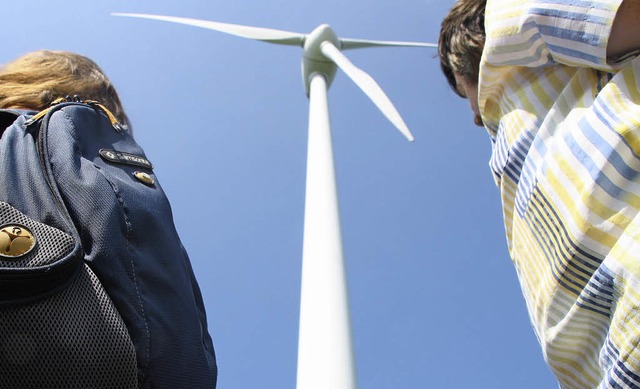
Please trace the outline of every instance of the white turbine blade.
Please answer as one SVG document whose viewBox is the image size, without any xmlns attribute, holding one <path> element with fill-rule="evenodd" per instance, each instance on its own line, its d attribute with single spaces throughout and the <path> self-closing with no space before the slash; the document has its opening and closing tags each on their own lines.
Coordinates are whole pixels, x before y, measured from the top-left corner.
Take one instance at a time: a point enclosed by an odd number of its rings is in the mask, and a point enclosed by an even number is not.
<svg viewBox="0 0 640 389">
<path fill-rule="evenodd" d="M 333 43 L 326 41 L 321 44 L 322 53 L 331 60 L 351 78 L 382 112 L 387 118 L 409 141 L 413 141 L 414 139 L 407 126 L 394 106 L 382 89 L 371 76 L 351 63 L 351 61 L 339 51 Z"/>
<path fill-rule="evenodd" d="M 340 39 L 341 43 L 341 49 L 354 49 L 358 48 L 399 46 L 402 47 L 430 47 L 435 48 L 439 45 L 433 43 L 413 42 L 391 41 L 362 40 L 360 39 L 350 39 L 346 38 L 344 39 Z"/>
<path fill-rule="evenodd" d="M 145 14 L 131 13 L 112 13 L 112 15 L 117 16 L 140 18 L 157 20 L 189 25 L 213 30 L 245 38 L 263 41 L 271 43 L 302 46 L 306 35 L 298 33 L 272 29 L 254 27 L 208 21 L 196 19 L 179 17 Z"/>
</svg>

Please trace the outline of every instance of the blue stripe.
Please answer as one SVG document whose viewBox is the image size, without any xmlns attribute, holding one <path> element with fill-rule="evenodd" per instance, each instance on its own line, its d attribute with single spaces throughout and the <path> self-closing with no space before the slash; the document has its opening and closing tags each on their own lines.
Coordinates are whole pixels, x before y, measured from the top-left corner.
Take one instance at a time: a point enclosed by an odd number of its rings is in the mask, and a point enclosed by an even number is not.
<svg viewBox="0 0 640 389">
<path fill-rule="evenodd" d="M 504 131 L 500 129 L 496 137 L 491 159 L 490 164 L 491 168 L 496 176 L 502 177 L 508 156 L 508 146 L 505 138 Z"/>
<path fill-rule="evenodd" d="M 578 123 L 578 128 L 587 139 L 604 155 L 611 167 L 628 181 L 635 181 L 640 173 L 639 171 L 631 167 L 615 148 L 610 145 L 595 129 L 591 127 L 585 118 L 581 118 Z M 593 182 L 611 196 L 615 198 L 619 198 L 628 192 L 615 184 L 613 182 L 596 163 L 590 155 L 577 143 L 573 135 L 569 132 L 562 138 L 575 157 L 587 170 Z M 620 141 L 618 148 L 622 147 L 626 147 L 634 157 L 632 162 L 638 162 L 639 158 L 634 154 L 632 149 L 624 139 L 614 131 L 610 130 L 619 137 Z M 608 122 L 604 112 L 600 112 L 599 108 L 604 108 L 604 110 L 610 110 L 605 105 L 594 106 L 593 111 L 599 119 L 605 123 Z"/>
<path fill-rule="evenodd" d="M 570 2 L 572 6 L 576 6 L 587 9 L 609 10 L 611 8 L 607 5 L 601 3 L 601 2 L 574 0 Z M 553 4 L 567 6 L 567 0 L 540 0 L 533 3 L 544 4 Z"/>
<path fill-rule="evenodd" d="M 595 184 L 602 189 L 613 198 L 620 198 L 621 193 L 625 192 L 623 189 L 614 184 L 609 177 L 605 175 L 605 174 L 589 155 L 575 141 L 571 133 L 566 133 L 563 139 L 574 156 L 588 172 L 590 177 Z M 612 149 L 607 150 L 599 149 L 604 152 L 606 157 L 606 152 L 609 151 L 609 153 L 613 152 Z M 589 184 L 588 182 L 584 182 L 585 186 Z M 596 147 L 600 147 L 597 144 Z"/>
<path fill-rule="evenodd" d="M 580 252 L 574 241 L 569 238 L 566 233 L 566 228 L 560 224 L 556 217 L 555 212 L 540 202 L 539 196 L 535 196 L 539 205 L 532 206 L 540 214 L 544 217 L 538 218 L 533 215 L 532 222 L 542 226 L 536 229 L 541 236 L 546 237 L 545 245 L 552 249 L 554 254 L 550 259 L 555 263 L 559 262 L 567 264 L 562 264 L 562 269 L 567 269 L 570 274 L 582 282 L 575 284 L 581 288 L 583 284 L 589 284 L 589 280 L 598 269 L 599 262 L 595 265 L 589 263 L 579 256 Z M 559 273 L 564 273 L 565 271 L 559 269 L 555 266 Z M 571 270 L 572 267 L 577 270 Z M 552 234 L 555 230 L 556 234 Z M 548 230 L 551 234 L 547 233 Z"/>
<path fill-rule="evenodd" d="M 555 9 L 535 8 L 533 7 L 528 10 L 528 13 L 532 15 L 541 16 L 547 18 L 554 18 L 567 20 L 572 21 L 586 22 L 595 24 L 604 25 L 608 25 L 610 21 L 607 19 L 600 16 L 597 16 L 591 13 L 582 13 L 572 12 Z"/>
<path fill-rule="evenodd" d="M 578 123 L 581 129 L 589 141 L 603 153 L 607 158 L 607 160 L 612 166 L 621 176 L 630 181 L 635 181 L 640 173 L 637 169 L 632 168 L 614 147 L 611 147 L 599 133 L 595 129 L 588 127 L 583 127 L 584 123 Z M 611 131 L 619 137 L 621 145 L 629 150 L 637 164 L 639 158 L 633 152 L 631 148 L 617 132 Z"/>
<path fill-rule="evenodd" d="M 613 382 L 615 383 L 615 387 L 618 387 L 626 389 L 631 388 L 640 388 L 640 382 L 637 375 L 632 372 L 620 361 L 615 364 L 614 365 L 611 373 L 616 376 L 628 386 L 622 386 L 614 382 L 612 377 L 610 374 L 610 378 L 609 382 Z M 627 378 L 627 377 L 624 373 L 628 374 L 632 378 Z"/>
<path fill-rule="evenodd" d="M 518 183 L 519 179 L 519 171 L 515 171 L 508 166 L 506 166 L 503 171 L 503 176 L 505 173 L 507 177 L 511 179 L 514 183 Z"/>
<path fill-rule="evenodd" d="M 596 94 L 600 92 L 604 87 L 607 84 L 611 81 L 614 75 L 613 73 L 605 72 L 598 70 L 596 71 L 597 79 L 597 87 Z"/>
<path fill-rule="evenodd" d="M 574 156 L 588 172 L 593 182 L 607 193 L 614 198 L 621 198 L 627 191 L 616 185 L 594 160 L 580 145 L 575 139 L 572 133 L 568 132 L 564 135 L 563 139 Z M 607 143 L 597 131 L 590 127 L 586 119 L 582 118 L 578 123 L 578 127 L 587 139 L 604 155 L 608 162 L 621 176 L 630 181 L 635 180 L 640 173 L 629 165 L 613 147 Z"/>
<path fill-rule="evenodd" d="M 599 268 L 587 284 L 581 293 L 580 297 L 584 302 L 593 304 L 606 310 L 610 317 L 614 299 L 613 292 L 613 278 L 600 268 Z M 595 292 L 588 290 L 589 287 L 595 290 Z"/>
<path fill-rule="evenodd" d="M 567 242 L 564 236 L 560 236 L 553 234 L 553 227 L 557 227 L 552 221 L 548 221 L 546 217 L 537 218 L 532 214 L 531 224 L 541 238 L 539 241 L 548 253 L 548 261 L 554 271 L 554 278 L 568 287 L 569 283 L 578 289 L 572 289 L 576 295 L 581 295 L 581 291 L 585 284 L 588 284 L 593 272 L 598 269 L 591 266 L 586 266 L 586 269 L 577 265 L 586 263 L 579 256 L 572 241 Z M 571 275 L 579 281 L 570 280 L 566 275 Z M 532 206 L 540 213 L 544 213 L 541 209 L 534 205 Z M 546 229 L 541 225 L 542 224 L 546 225 Z M 551 230 L 551 234 L 546 232 Z M 601 305 L 597 302 L 596 305 Z"/>
<path fill-rule="evenodd" d="M 516 183 L 519 182 L 524 161 L 531 145 L 534 136 L 527 132 L 525 132 L 520 137 L 512 146 L 508 144 L 504 136 L 499 136 L 495 147 L 492 159 L 492 167 L 495 172 L 499 172 L 509 170 L 511 176 Z"/>
<path fill-rule="evenodd" d="M 615 279 L 608 268 L 603 264 L 601 264 L 598 269 L 598 270 L 594 276 L 594 280 L 596 281 L 598 286 L 597 290 L 602 290 L 602 293 L 611 296 L 613 301 L 614 287 L 614 281 Z"/>
<path fill-rule="evenodd" d="M 580 260 L 580 263 L 588 268 L 592 273 L 602 266 L 603 257 L 595 253 L 585 251 L 587 250 L 569 238 L 569 234 L 564 224 L 559 220 L 561 220 L 557 213 L 547 198 L 537 189 L 536 193 L 533 197 L 543 205 L 548 211 L 549 218 L 553 221 L 555 227 L 558 231 L 558 233 L 562 235 L 568 243 L 565 244 L 566 247 L 571 247 L 571 250 L 581 255 L 575 258 L 585 258 L 585 260 Z"/>
<path fill-rule="evenodd" d="M 519 158 L 514 147 L 509 150 L 509 157 L 507 161 L 505 169 L 509 169 L 517 178 L 518 176 L 517 182 L 519 182 L 519 178 L 521 175 L 523 160 Z"/>
<path fill-rule="evenodd" d="M 542 53 L 545 47 L 553 53 L 563 54 L 568 57 L 580 59 L 588 61 L 592 63 L 601 63 L 602 59 L 600 57 L 572 48 L 576 42 L 587 44 L 593 47 L 598 47 L 602 41 L 603 37 L 593 34 L 589 34 L 579 31 L 562 28 L 556 26 L 540 25 L 533 21 L 525 23 L 522 27 L 522 34 L 532 29 L 536 30 L 540 34 L 534 34 L 528 39 L 529 48 L 541 40 L 547 44 L 538 46 L 535 53 L 525 58 L 520 58 L 516 61 L 510 62 L 514 65 L 523 65 L 543 57 Z M 548 37 L 559 38 L 568 42 L 563 46 L 549 43 Z M 550 65 L 549 60 L 546 65 Z M 505 48 L 510 46 L 504 46 Z"/>
<path fill-rule="evenodd" d="M 589 54 L 567 47 L 556 45 L 548 44 L 548 47 L 552 53 L 555 53 L 563 55 L 567 57 L 584 60 L 592 64 L 601 64 L 603 61 L 598 56 Z"/>
<path fill-rule="evenodd" d="M 618 358 L 620 353 L 618 349 L 613 345 L 609 336 L 608 335 L 606 340 L 601 351 L 601 359 L 603 367 L 606 373 L 606 376 L 609 377 L 611 372 L 612 367 L 615 362 Z M 606 382 L 610 380 L 610 378 L 605 378 Z"/>
<path fill-rule="evenodd" d="M 578 263 L 590 270 L 584 272 L 591 275 L 600 265 L 602 261 L 602 257 L 577 245 L 573 240 L 569 238 L 570 235 L 554 207 L 546 197 L 542 193 L 536 185 L 531 188 L 533 194 L 531 196 L 532 200 L 540 204 L 538 209 L 543 209 L 545 214 L 549 220 L 551 224 L 547 226 L 550 231 L 556 231 L 558 235 L 562 237 L 562 245 L 567 252 L 574 252 L 573 260 L 577 259 Z"/>
<path fill-rule="evenodd" d="M 613 279 L 602 265 L 602 260 L 585 252 L 568 236 L 565 226 L 560 222 L 555 211 L 541 193 L 536 190 L 535 200 L 531 205 L 526 221 L 545 257 L 553 275 L 555 281 L 566 290 L 573 293 L 576 297 L 576 306 L 610 319 L 613 302 Z"/>
<path fill-rule="evenodd" d="M 619 372 L 619 376 L 624 382 L 633 387 L 636 388 L 640 387 L 640 377 L 637 373 L 630 370 L 626 364 L 622 363 L 618 363 L 614 365 L 614 371 Z M 630 377 L 630 379 L 622 376 L 621 373 L 625 373 L 625 375 Z"/>
<path fill-rule="evenodd" d="M 613 122 L 619 120 L 616 114 L 614 114 L 608 104 L 604 103 L 600 100 L 596 100 L 596 102 L 594 105 L 594 112 L 602 122 L 606 124 L 608 128 L 612 130 L 614 133 L 618 133 L 612 129 L 614 129 Z M 634 156 L 636 159 L 640 159 L 638 155 L 634 150 L 628 143 L 624 137 L 620 136 L 620 141 L 624 143 Z"/>
<path fill-rule="evenodd" d="M 520 170 L 520 180 L 516 196 L 515 204 L 518 214 L 522 216 L 526 210 L 532 194 L 532 190 L 537 183 L 537 180 L 531 169 L 531 162 L 527 162 L 526 156 L 527 156 L 535 138 L 535 137 L 530 131 L 525 131 L 519 138 L 513 148 L 514 153 L 520 156 L 521 161 L 518 166 Z"/>
<path fill-rule="evenodd" d="M 606 382 L 610 387 L 623 388 L 636 388 L 640 387 L 640 375 L 628 367 L 621 358 L 619 351 L 612 342 L 610 337 L 608 336 L 601 352 L 600 359 L 602 363 L 605 374 L 604 382 Z M 628 386 L 622 386 L 614 380 L 614 376 L 617 377 Z M 605 267 L 603 266 L 603 271 L 610 271 Z M 627 375 L 631 378 L 626 378 Z"/>
<path fill-rule="evenodd" d="M 566 283 L 558 274 L 562 274 L 562 271 L 558 268 L 558 264 L 554 257 L 550 252 L 550 247 L 544 243 L 544 239 L 547 235 L 535 222 L 535 216 L 526 219 L 527 224 L 533 233 L 534 238 L 544 254 L 546 260 L 558 285 L 571 292 L 576 296 L 578 296 L 580 292 L 579 288 L 577 289 Z"/>
</svg>

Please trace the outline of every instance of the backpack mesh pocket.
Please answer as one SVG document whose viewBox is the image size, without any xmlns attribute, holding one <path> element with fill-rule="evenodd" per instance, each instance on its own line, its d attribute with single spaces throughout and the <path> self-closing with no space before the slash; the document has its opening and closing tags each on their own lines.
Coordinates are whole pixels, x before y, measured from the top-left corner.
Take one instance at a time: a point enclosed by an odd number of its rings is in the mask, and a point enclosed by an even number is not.
<svg viewBox="0 0 640 389">
<path fill-rule="evenodd" d="M 81 262 L 63 284 L 55 283 L 57 289 L 41 298 L 32 298 L 12 302 L 0 301 L 0 388 L 137 388 L 137 371 L 135 350 L 124 322 L 96 276 L 85 263 Z M 32 251 L 14 260 L 0 259 L 0 282 L 20 289 L 20 270 L 42 269 L 45 274 L 57 260 L 68 256 L 75 246 L 72 238 L 60 230 L 32 220 L 6 203 L 0 202 L 0 227 L 13 224 L 25 226 L 33 233 L 36 243 Z M 39 278 L 33 272 L 26 272 L 25 284 L 32 285 Z M 3 279 L 6 274 L 12 275 L 8 283 Z M 15 275 L 10 270 L 17 270 Z"/>
</svg>

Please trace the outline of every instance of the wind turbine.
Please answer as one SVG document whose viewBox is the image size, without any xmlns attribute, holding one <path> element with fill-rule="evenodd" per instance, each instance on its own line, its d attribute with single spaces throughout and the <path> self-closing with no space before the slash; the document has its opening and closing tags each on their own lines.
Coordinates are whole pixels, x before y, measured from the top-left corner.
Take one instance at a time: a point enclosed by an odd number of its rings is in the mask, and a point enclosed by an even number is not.
<svg viewBox="0 0 640 389">
<path fill-rule="evenodd" d="M 413 141 L 413 136 L 390 100 L 372 77 L 351 63 L 341 50 L 385 46 L 437 47 L 436 44 L 413 42 L 379 41 L 354 39 L 339 39 L 329 25 L 323 23 L 309 34 L 215 22 L 188 18 L 134 13 L 114 13 L 113 15 L 157 20 L 184 24 L 218 31 L 237 36 L 271 43 L 303 47 L 302 74 L 306 92 L 310 100 L 306 190 L 298 354 L 297 389 L 317 388 L 346 389 L 356 389 L 355 366 L 352 345 L 348 300 L 331 136 L 327 94 L 338 67 L 366 94 L 388 119 L 409 141 Z"/>
</svg>

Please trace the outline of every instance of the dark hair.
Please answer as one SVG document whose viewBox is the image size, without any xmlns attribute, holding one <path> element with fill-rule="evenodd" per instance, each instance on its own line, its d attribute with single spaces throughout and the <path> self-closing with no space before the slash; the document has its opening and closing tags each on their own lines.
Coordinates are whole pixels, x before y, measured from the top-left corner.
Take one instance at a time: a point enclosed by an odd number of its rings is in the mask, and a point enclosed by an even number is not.
<svg viewBox="0 0 640 389">
<path fill-rule="evenodd" d="M 463 97 L 457 87 L 454 72 L 459 74 L 469 81 L 477 84 L 479 75 L 479 67 L 485 40 L 484 16 L 485 14 L 486 0 L 459 0 L 453 6 L 441 24 L 438 47 L 441 68 L 449 84 L 456 93 Z"/>
</svg>

